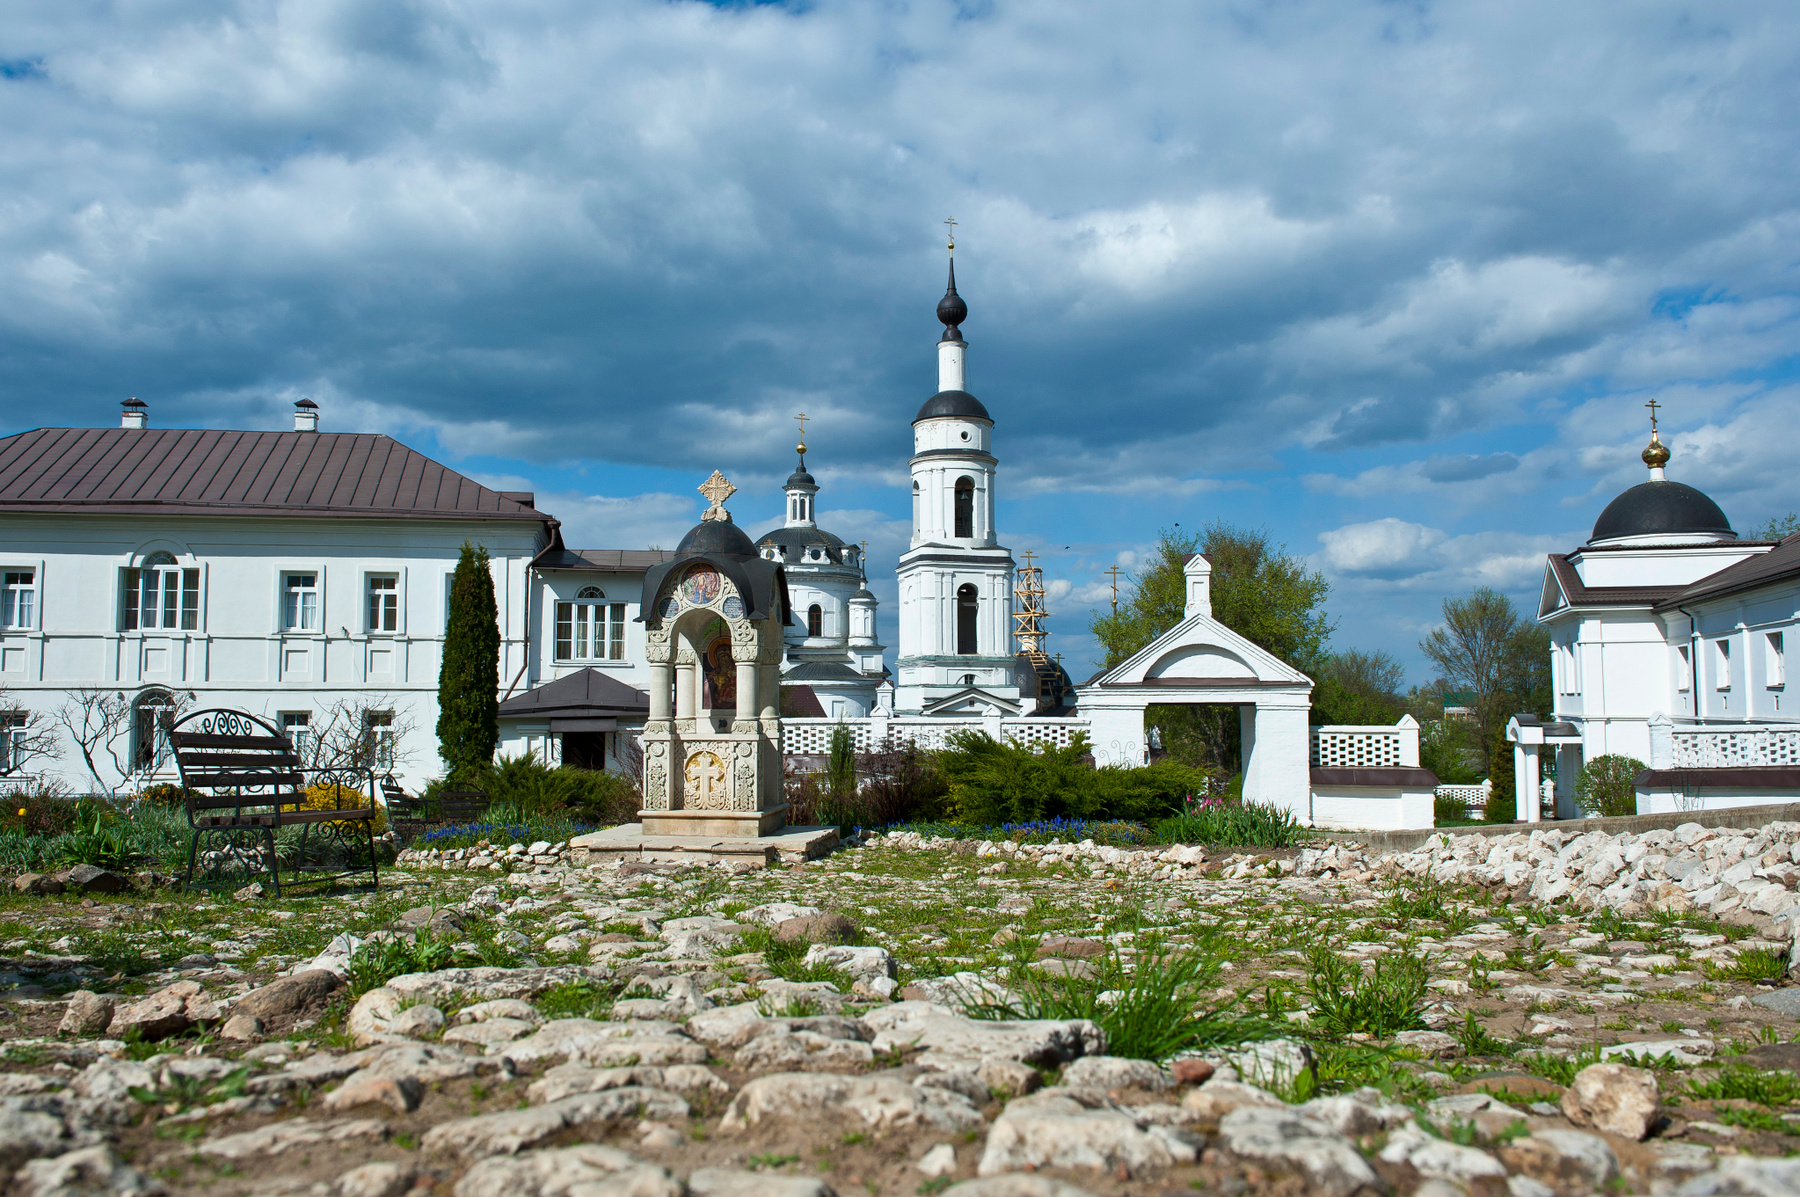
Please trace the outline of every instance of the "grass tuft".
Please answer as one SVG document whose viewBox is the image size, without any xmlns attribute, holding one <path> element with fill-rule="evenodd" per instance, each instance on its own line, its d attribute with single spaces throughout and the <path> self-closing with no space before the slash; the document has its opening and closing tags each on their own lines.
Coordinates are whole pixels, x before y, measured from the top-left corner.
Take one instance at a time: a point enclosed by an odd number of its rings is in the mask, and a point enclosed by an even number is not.
<svg viewBox="0 0 1800 1197">
<path fill-rule="evenodd" d="M 1309 950 L 1307 988 L 1314 1007 L 1308 1024 L 1314 1033 L 1337 1037 L 1360 1032 L 1384 1038 L 1399 1031 L 1423 1028 L 1422 1012 L 1428 974 L 1424 959 L 1396 952 L 1378 958 L 1368 973 L 1322 944 Z"/>
</svg>

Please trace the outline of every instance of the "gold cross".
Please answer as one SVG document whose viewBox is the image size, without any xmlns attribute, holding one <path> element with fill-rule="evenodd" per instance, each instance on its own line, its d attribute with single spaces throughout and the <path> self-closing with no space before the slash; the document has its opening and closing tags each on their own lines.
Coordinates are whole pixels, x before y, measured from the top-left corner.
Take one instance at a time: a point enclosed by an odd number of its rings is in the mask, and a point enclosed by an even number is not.
<svg viewBox="0 0 1800 1197">
<path fill-rule="evenodd" d="M 806 422 L 810 419 L 803 411 L 795 417 L 799 425 L 801 443 L 804 444 L 805 426 Z"/>
<path fill-rule="evenodd" d="M 1644 405 L 1650 410 L 1652 423 L 1652 431 L 1654 435 L 1657 430 L 1657 409 L 1659 405 L 1654 397 Z"/>
<path fill-rule="evenodd" d="M 715 470 L 709 479 L 696 489 L 710 501 L 711 505 L 703 515 L 703 520 L 730 519 L 722 505 L 727 498 L 736 493 L 736 489 L 719 470 Z"/>
<path fill-rule="evenodd" d="M 957 223 L 953 218 L 947 218 L 944 223 L 948 226 L 949 233 L 948 237 L 949 249 L 954 251 L 954 229 Z"/>
<path fill-rule="evenodd" d="M 1122 571 L 1116 564 L 1105 573 L 1111 578 L 1112 599 L 1111 599 L 1113 611 L 1116 615 L 1118 600 L 1118 577 Z"/>
<path fill-rule="evenodd" d="M 1025 561 L 1025 567 L 1028 571 L 1032 566 L 1032 562 L 1035 556 L 1032 551 L 1026 550 L 1023 554 Z"/>
</svg>

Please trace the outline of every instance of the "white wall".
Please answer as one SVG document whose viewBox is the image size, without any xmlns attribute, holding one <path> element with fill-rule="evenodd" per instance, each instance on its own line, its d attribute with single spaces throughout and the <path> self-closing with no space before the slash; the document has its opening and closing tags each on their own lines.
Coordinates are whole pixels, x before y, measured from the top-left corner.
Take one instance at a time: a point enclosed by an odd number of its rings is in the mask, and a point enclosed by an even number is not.
<svg viewBox="0 0 1800 1197">
<path fill-rule="evenodd" d="M 0 549 L 0 571 L 27 566 L 37 572 L 34 626 L 0 631 L 0 680 L 25 707 L 49 713 L 62 706 L 71 687 L 96 686 L 131 696 L 153 686 L 192 696 L 189 707 L 230 706 L 260 714 L 321 709 L 345 695 L 385 695 L 416 727 L 399 747 L 409 785 L 435 773 L 436 688 L 446 611 L 447 584 L 464 539 L 486 545 L 491 557 L 502 636 L 501 689 L 526 662 L 527 564 L 544 542 L 540 522 L 260 517 L 9 515 Z M 123 572 L 159 549 L 199 572 L 200 598 L 194 628 L 123 630 Z M 282 574 L 311 571 L 319 581 L 318 629 L 290 630 L 282 627 Z M 365 579 L 371 574 L 392 574 L 399 579 L 399 626 L 393 632 L 369 630 Z M 63 761 L 45 769 L 83 790 L 93 786 L 76 752 L 66 746 Z"/>
</svg>

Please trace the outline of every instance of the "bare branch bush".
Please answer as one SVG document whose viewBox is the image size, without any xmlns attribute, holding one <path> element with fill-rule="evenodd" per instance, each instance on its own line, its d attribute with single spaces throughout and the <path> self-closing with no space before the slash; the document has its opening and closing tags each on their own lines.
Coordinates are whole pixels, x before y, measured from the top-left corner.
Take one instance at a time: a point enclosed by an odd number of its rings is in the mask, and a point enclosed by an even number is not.
<svg viewBox="0 0 1800 1197">
<path fill-rule="evenodd" d="M 0 737 L 5 737 L 5 742 L 0 744 L 0 776 L 29 773 L 34 762 L 60 759 L 61 751 L 56 725 L 53 717 L 26 707 L 17 694 L 4 686 L 0 686 Z"/>
</svg>

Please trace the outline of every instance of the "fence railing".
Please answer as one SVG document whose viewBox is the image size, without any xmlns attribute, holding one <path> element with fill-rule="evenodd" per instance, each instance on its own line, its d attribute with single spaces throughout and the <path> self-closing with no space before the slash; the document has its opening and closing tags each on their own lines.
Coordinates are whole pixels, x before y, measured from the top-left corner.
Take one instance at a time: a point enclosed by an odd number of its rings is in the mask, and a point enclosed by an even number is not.
<svg viewBox="0 0 1800 1197">
<path fill-rule="evenodd" d="M 1707 768 L 1800 767 L 1800 728 L 1697 728 L 1671 731 L 1672 768 Z"/>
<path fill-rule="evenodd" d="M 1419 761 L 1419 725 L 1409 714 L 1394 725 L 1324 725 L 1311 728 L 1311 766 L 1317 768 L 1417 768 Z"/>
<path fill-rule="evenodd" d="M 1462 806 L 1466 817 L 1474 817 L 1484 814 L 1493 789 L 1492 780 L 1488 779 L 1477 785 L 1439 785 L 1435 791 L 1435 799 L 1459 802 Z"/>
<path fill-rule="evenodd" d="M 1030 717 L 965 719 L 928 717 L 912 718 L 874 716 L 839 720 L 827 718 L 784 718 L 782 752 L 791 755 L 823 755 L 829 752 L 833 734 L 840 724 L 849 732 L 854 752 L 863 753 L 892 751 L 909 742 L 921 750 L 934 751 L 946 746 L 949 735 L 961 730 L 982 730 L 1000 740 L 1029 745 L 1069 746 L 1075 734 L 1089 730 L 1086 721 L 1066 719 L 1039 719 Z"/>
</svg>

